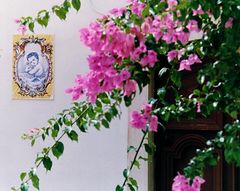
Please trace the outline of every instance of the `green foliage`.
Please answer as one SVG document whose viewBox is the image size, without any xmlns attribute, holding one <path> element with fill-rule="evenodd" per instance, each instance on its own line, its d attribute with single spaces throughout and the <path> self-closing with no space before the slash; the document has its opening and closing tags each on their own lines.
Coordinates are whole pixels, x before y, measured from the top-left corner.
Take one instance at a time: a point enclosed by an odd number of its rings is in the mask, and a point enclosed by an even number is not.
<svg viewBox="0 0 240 191">
<path fill-rule="evenodd" d="M 52 167 L 53 164 L 51 159 L 47 156 L 45 156 L 42 160 L 44 168 L 48 171 L 50 171 Z"/>
<path fill-rule="evenodd" d="M 31 180 L 33 187 L 37 189 L 38 191 L 39 189 L 39 179 L 35 172 L 33 171 L 35 170 L 33 170 L 29 172 L 29 179 Z"/>
<path fill-rule="evenodd" d="M 80 9 L 81 5 L 81 1 L 79 0 L 72 0 L 72 5 L 78 12 Z"/>
<path fill-rule="evenodd" d="M 119 185 L 118 184 L 115 190 L 116 191 L 124 191 L 124 188 Z"/>
<path fill-rule="evenodd" d="M 23 25 L 27 26 L 31 32 L 34 32 L 35 27 L 36 23 L 40 25 L 40 26 L 47 27 L 50 19 L 51 15 L 54 14 L 61 20 L 66 20 L 67 15 L 72 7 L 74 9 L 77 11 L 79 11 L 81 7 L 81 1 L 79 0 L 64 0 L 64 2 L 60 5 L 55 5 L 50 9 L 52 10 L 43 10 L 39 11 L 36 17 L 37 18 L 27 17 L 22 17 L 20 20 L 20 24 Z"/>
<path fill-rule="evenodd" d="M 20 189 L 22 191 L 28 191 L 29 189 L 29 185 L 26 183 L 22 183 Z"/>
<path fill-rule="evenodd" d="M 52 152 L 55 157 L 58 158 L 63 154 L 64 150 L 64 144 L 61 142 L 56 142 L 52 149 Z"/>
<path fill-rule="evenodd" d="M 76 131 L 73 130 L 68 133 L 67 134 L 69 138 L 73 141 L 79 142 L 78 141 L 78 135 Z"/>
</svg>

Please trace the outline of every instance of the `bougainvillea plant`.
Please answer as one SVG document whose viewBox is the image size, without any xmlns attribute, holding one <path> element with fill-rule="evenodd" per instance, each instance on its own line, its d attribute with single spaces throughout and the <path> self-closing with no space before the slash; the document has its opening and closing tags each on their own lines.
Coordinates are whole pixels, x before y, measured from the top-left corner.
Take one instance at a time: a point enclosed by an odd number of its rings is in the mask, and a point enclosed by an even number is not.
<svg viewBox="0 0 240 191">
<path fill-rule="evenodd" d="M 155 150 L 154 142 L 148 137 L 149 132 L 155 132 L 169 121 L 184 118 L 194 119 L 198 114 L 207 117 L 217 110 L 232 117 L 232 124 L 226 124 L 224 130 L 217 133 L 215 138 L 207 142 L 207 147 L 202 150 L 197 150 L 196 155 L 182 173 L 177 175 L 173 181 L 172 191 L 199 191 L 205 181 L 202 177 L 205 165 L 216 165 L 220 156 L 216 155 L 215 149 L 223 149 L 225 159 L 228 163 L 240 165 L 240 124 L 238 120 L 240 108 L 240 37 L 239 33 L 240 27 L 240 0 L 208 0 L 128 0 L 129 4 L 125 7 L 113 9 L 108 15 L 103 16 L 80 31 L 80 39 L 93 52 L 86 58 L 91 72 L 84 75 L 77 75 L 74 86 L 66 90 L 75 102 L 70 109 L 66 109 L 55 118 L 49 119 L 48 124 L 45 128 L 33 129 L 31 133 L 25 134 L 22 138 L 30 140 L 33 146 L 36 139 L 44 140 L 49 137 L 54 140 L 54 145 L 45 148 L 38 154 L 33 168 L 28 172 L 21 173 L 20 178 L 22 182 L 20 188 L 12 188 L 12 190 L 28 191 L 30 181 L 35 189 L 39 189 L 39 179 L 36 169 L 42 165 L 47 170 L 52 170 L 52 162 L 51 157 L 60 157 L 64 150 L 63 137 L 67 136 L 74 141 L 78 141 L 78 133 L 87 131 L 90 126 L 99 129 L 103 127 L 109 128 L 113 118 L 120 116 L 120 104 L 124 102 L 126 106 L 130 106 L 137 92 L 141 92 L 144 87 L 149 84 L 151 75 L 156 74 L 162 85 L 156 92 L 156 96 L 150 99 L 143 107 L 141 111 L 134 111 L 131 115 L 131 126 L 143 132 L 143 137 L 138 147 L 129 146 L 128 152 L 135 152 L 135 156 L 129 167 L 123 170 L 124 182 L 116 186 L 116 191 L 123 191 L 127 186 L 133 191 L 138 189 L 137 181 L 131 176 L 132 167 L 139 167 L 139 160 L 145 159 L 139 155 L 140 148 L 144 147 L 147 153 L 153 154 Z M 183 83 L 182 79 L 183 73 L 190 72 L 194 65 L 201 66 L 196 77 L 200 87 L 194 90 L 187 96 L 182 95 L 179 91 Z M 24 32 L 28 28 L 33 31 L 35 22 L 46 27 L 51 14 L 48 10 L 41 11 L 35 19 L 27 16 L 16 21 L 20 24 L 20 31 Z M 71 7 L 80 10 L 80 0 L 65 1 L 62 5 L 53 7 L 52 12 L 61 19 L 65 19 L 67 14 Z M 85 101 L 78 101 L 80 97 L 85 97 Z M 169 93 L 174 97 L 169 100 Z"/>
</svg>

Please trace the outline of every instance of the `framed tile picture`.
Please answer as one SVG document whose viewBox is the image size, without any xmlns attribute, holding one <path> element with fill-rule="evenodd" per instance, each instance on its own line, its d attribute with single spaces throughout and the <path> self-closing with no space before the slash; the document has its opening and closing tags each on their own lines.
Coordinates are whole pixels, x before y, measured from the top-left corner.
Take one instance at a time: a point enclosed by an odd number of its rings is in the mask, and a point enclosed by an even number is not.
<svg viewBox="0 0 240 191">
<path fill-rule="evenodd" d="M 13 40 L 13 82 L 12 86 L 13 94 L 13 99 L 53 99 L 53 94 L 54 72 L 54 47 L 53 42 L 54 40 L 53 35 L 38 34 L 36 35 L 14 35 Z"/>
</svg>

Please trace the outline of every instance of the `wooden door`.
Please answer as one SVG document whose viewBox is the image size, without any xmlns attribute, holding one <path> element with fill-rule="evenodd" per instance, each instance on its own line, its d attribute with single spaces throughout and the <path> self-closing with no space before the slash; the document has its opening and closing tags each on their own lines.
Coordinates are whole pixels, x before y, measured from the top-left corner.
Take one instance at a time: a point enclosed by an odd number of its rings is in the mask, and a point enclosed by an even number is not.
<svg viewBox="0 0 240 191">
<path fill-rule="evenodd" d="M 195 120 L 191 121 L 182 119 L 180 122 L 172 121 L 167 125 L 167 129 L 163 132 L 158 132 L 155 136 L 155 142 L 157 146 L 157 150 L 155 158 L 155 191 L 171 191 L 172 180 L 176 176 L 178 171 L 182 173 L 182 170 L 196 153 L 196 149 L 203 149 L 207 140 L 215 137 L 217 131 L 223 130 L 223 126 L 226 120 L 222 113 L 216 113 L 207 119 L 200 116 Z M 235 167 L 227 165 L 225 161 L 221 159 L 216 167 L 207 167 L 205 171 L 204 178 L 206 182 L 203 187 L 202 191 L 238 191 L 237 184 L 238 174 Z M 188 95 L 199 85 L 196 82 L 196 75 L 194 71 L 192 72 L 185 72 L 183 79 L 183 86 L 181 90 L 183 94 Z M 224 155 L 222 151 L 218 149 L 217 153 L 221 156 Z M 156 77 L 154 84 L 159 84 Z M 196 72 L 199 68 L 195 68 Z"/>
</svg>

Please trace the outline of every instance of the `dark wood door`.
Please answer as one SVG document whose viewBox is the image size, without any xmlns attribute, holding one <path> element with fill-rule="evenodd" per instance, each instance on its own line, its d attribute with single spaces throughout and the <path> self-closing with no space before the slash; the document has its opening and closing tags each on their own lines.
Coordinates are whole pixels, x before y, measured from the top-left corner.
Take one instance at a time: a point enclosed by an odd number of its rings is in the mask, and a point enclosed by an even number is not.
<svg viewBox="0 0 240 191">
<path fill-rule="evenodd" d="M 204 148 L 207 140 L 215 137 L 217 132 L 223 129 L 223 126 L 226 120 L 224 116 L 220 113 L 216 113 L 207 119 L 200 116 L 195 120 L 191 121 L 182 119 L 180 122 L 172 121 L 167 125 L 167 129 L 163 132 L 158 132 L 155 136 L 155 142 L 157 146 L 157 150 L 155 158 L 155 191 L 171 191 L 172 180 L 177 174 L 177 172 L 182 172 L 182 170 L 196 153 L 196 149 L 200 149 Z M 237 178 L 237 172 L 235 167 L 227 165 L 225 161 L 221 159 L 216 167 L 207 167 L 204 174 L 204 178 L 206 182 L 203 187 L 202 191 L 238 191 L 236 183 L 240 181 L 235 181 Z M 196 82 L 196 76 L 194 72 L 189 72 L 184 74 L 182 92 L 183 94 L 188 95 L 198 86 Z M 222 151 L 218 149 L 217 153 L 221 156 L 223 155 Z M 161 84 L 157 82 L 157 78 L 155 78 L 155 84 Z"/>
</svg>

